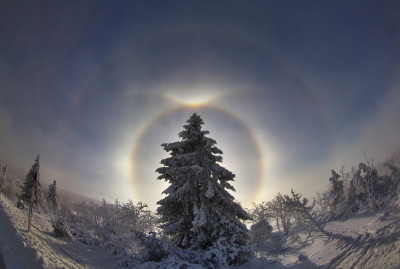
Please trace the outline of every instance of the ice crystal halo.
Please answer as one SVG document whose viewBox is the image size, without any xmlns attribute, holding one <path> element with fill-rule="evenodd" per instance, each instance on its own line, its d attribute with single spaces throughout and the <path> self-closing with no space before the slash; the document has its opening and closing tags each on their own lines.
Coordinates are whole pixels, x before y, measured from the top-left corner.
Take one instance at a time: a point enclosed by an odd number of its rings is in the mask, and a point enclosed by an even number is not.
<svg viewBox="0 0 400 269">
<path fill-rule="evenodd" d="M 214 101 L 220 98 L 224 95 L 224 93 L 206 92 L 202 92 L 198 93 L 194 93 L 183 95 L 165 94 L 166 97 L 174 101 L 182 106 L 191 107 L 198 107 L 205 106 L 213 104 Z"/>
<path fill-rule="evenodd" d="M 148 155 L 144 159 L 157 159 L 155 151 L 159 148 L 163 155 L 160 145 L 166 138 L 167 134 L 162 130 L 158 130 L 157 125 L 176 114 L 180 114 L 186 117 L 189 113 L 193 113 L 193 106 L 183 105 L 178 105 L 170 109 L 161 112 L 146 124 L 135 138 L 131 152 L 130 165 L 130 175 L 134 194 L 139 200 L 144 198 L 144 194 L 149 196 L 145 201 L 157 199 L 151 196 L 159 195 L 165 187 L 162 182 L 159 182 L 160 186 L 156 187 L 152 182 L 151 189 L 148 185 L 148 181 L 142 180 L 148 173 L 153 173 L 155 168 L 153 169 L 148 168 L 144 162 L 138 156 Z M 224 117 L 228 120 L 235 123 L 237 127 L 243 134 L 243 138 L 248 142 L 252 149 L 254 159 L 255 177 L 246 175 L 247 169 L 242 163 L 237 160 L 230 165 L 235 173 L 241 178 L 236 183 L 247 187 L 237 186 L 239 190 L 248 189 L 248 192 L 237 197 L 246 204 L 250 204 L 262 196 L 264 188 L 265 175 L 263 147 L 254 130 L 249 127 L 242 119 L 233 113 L 217 106 L 209 104 L 195 107 L 197 112 L 201 114 L 212 114 L 217 117 Z M 145 148 L 143 145 L 155 134 L 163 138 L 156 142 L 153 141 L 154 148 Z M 229 149 L 225 146 L 220 149 L 226 152 L 231 150 L 238 151 L 234 142 L 230 143 L 233 149 Z M 224 164 L 227 164 L 227 158 L 232 154 L 225 154 Z M 218 132 L 214 128 L 209 131 L 218 136 Z M 227 139 L 217 138 L 217 143 L 222 141 Z M 205 116 L 209 123 L 212 117 Z M 175 123 L 179 126 L 185 121 Z M 176 134 L 176 129 L 173 129 L 172 133 Z M 236 168 L 241 166 L 244 169 Z M 241 171 L 244 174 L 240 175 Z M 154 165 L 159 161 L 157 160 Z"/>
</svg>

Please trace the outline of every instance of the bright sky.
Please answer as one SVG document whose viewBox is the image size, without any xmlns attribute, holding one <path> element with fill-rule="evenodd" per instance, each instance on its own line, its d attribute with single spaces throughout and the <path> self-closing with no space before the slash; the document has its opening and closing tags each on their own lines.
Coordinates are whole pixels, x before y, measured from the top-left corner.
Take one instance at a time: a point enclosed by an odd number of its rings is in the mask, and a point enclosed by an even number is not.
<svg viewBox="0 0 400 269">
<path fill-rule="evenodd" d="M 55 179 L 61 188 L 95 198 L 144 201 L 154 209 L 166 184 L 156 179 L 160 160 L 167 157 L 160 144 L 177 141 L 182 127 L 193 112 L 199 112 L 205 123 L 204 127 L 223 152 L 224 166 L 236 174 L 236 199 L 247 207 L 253 202 L 269 200 L 278 192 L 289 193 L 290 187 L 309 196 L 327 187 L 331 169 L 339 169 L 343 165 L 349 169 L 364 159 L 364 152 L 380 161 L 400 148 L 400 75 L 400 1 L 213 1 L 140 1 L 1 1 L 0 7 L 0 162 L 9 164 L 9 172 L 20 177 L 25 177 L 37 154 L 41 155 L 41 181 L 47 183 Z"/>
</svg>

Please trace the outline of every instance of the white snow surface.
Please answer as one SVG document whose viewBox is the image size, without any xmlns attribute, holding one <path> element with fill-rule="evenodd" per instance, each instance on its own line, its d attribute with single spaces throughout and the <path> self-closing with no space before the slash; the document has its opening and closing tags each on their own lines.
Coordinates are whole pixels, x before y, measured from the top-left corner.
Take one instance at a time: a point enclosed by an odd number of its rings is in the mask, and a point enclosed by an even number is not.
<svg viewBox="0 0 400 269">
<path fill-rule="evenodd" d="M 312 237 L 306 238 L 306 233 L 300 235 L 302 244 L 293 237 L 289 237 L 283 244 L 271 240 L 263 246 L 255 248 L 254 252 L 255 256 L 237 269 L 262 268 L 308 268 L 381 268 L 388 269 L 400 268 L 400 213 L 398 205 L 394 205 L 386 209 L 375 213 L 360 214 L 345 221 L 333 221 L 328 223 L 325 228 L 335 233 L 348 236 L 353 238 L 347 241 L 329 238 L 315 231 L 312 232 Z M 62 239 L 54 236 L 50 217 L 43 213 L 34 212 L 32 232 L 27 234 L 27 210 L 18 209 L 12 201 L 0 194 L 0 251 L 4 261 L 3 266 L 0 259 L 0 268 L 5 265 L 7 269 L 15 268 L 119 268 L 117 261 L 102 247 L 87 245 L 72 239 Z M 163 262 L 150 262 L 136 266 L 140 268 L 201 268 L 201 266 L 178 261 L 172 256 Z"/>
<path fill-rule="evenodd" d="M 306 240 L 306 233 L 300 235 L 302 239 L 302 244 L 290 239 L 282 246 L 278 248 L 271 247 L 272 242 L 268 245 L 256 249 L 255 254 L 256 258 L 252 258 L 249 262 L 239 268 L 241 269 L 258 268 L 297 268 L 301 269 L 316 268 L 352 268 L 391 269 L 400 268 L 400 213 L 398 204 L 376 213 L 363 214 L 353 217 L 345 221 L 334 221 L 330 222 L 326 225 L 325 229 L 335 233 L 352 237 L 348 241 L 330 238 L 317 232 L 313 232 L 313 236 Z"/>
<path fill-rule="evenodd" d="M 16 268 L 115 268 L 120 268 L 105 249 L 94 246 L 90 246 L 68 239 L 58 238 L 54 236 L 50 218 L 45 214 L 39 214 L 34 211 L 31 232 L 27 234 L 27 218 L 28 214 L 27 209 L 22 210 L 16 207 L 15 203 L 0 194 L 0 220 L 1 226 L 0 245 L 0 249 L 7 269 Z M 10 232 L 14 232 L 16 236 L 11 236 Z"/>
</svg>

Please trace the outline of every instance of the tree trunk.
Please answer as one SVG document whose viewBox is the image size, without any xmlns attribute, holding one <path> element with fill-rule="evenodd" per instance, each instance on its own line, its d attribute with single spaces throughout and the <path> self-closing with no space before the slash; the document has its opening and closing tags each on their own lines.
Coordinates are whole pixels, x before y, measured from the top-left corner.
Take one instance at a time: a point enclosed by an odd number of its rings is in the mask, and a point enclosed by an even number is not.
<svg viewBox="0 0 400 269">
<path fill-rule="evenodd" d="M 304 207 L 302 207 L 304 211 L 304 215 L 317 227 L 320 232 L 330 237 L 336 238 L 344 240 L 348 240 L 352 238 L 350 237 L 334 233 L 331 232 L 324 229 L 314 218 L 309 212 L 308 213 Z"/>
<path fill-rule="evenodd" d="M 30 192 L 29 202 L 28 219 L 28 233 L 30 232 L 31 228 L 32 217 L 33 211 L 33 206 L 35 191 L 34 187 L 37 179 L 37 173 L 36 171 L 33 179 L 33 183 Z"/>
<path fill-rule="evenodd" d="M 5 183 L 5 179 L 7 170 L 7 166 L 6 166 L 2 168 L 0 167 L 1 168 L 0 171 L 4 172 L 3 173 L 3 178 L 1 183 L 0 184 L 0 192 L 2 192 L 4 181 Z"/>
<path fill-rule="evenodd" d="M 31 202 L 29 203 L 28 218 L 28 233 L 29 233 L 31 229 L 32 213 L 33 206 Z"/>
</svg>

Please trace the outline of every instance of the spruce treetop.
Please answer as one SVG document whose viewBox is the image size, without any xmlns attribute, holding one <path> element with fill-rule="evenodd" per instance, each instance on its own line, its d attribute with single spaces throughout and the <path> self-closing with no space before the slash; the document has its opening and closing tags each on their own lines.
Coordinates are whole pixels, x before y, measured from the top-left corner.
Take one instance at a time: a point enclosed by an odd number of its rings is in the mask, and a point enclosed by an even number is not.
<svg viewBox="0 0 400 269">
<path fill-rule="evenodd" d="M 29 201 L 32 199 L 32 202 L 36 204 L 41 200 L 41 188 L 40 190 L 41 185 L 39 180 L 40 176 L 39 169 L 40 171 L 40 155 L 38 155 L 35 160 L 34 163 L 26 176 L 24 184 L 22 188 L 22 193 L 20 198 Z M 33 192 L 34 196 L 32 198 L 31 195 Z"/>
<path fill-rule="evenodd" d="M 47 200 L 52 206 L 56 207 L 58 203 L 57 200 L 57 193 L 56 180 L 54 180 L 53 183 L 48 186 L 47 199 Z"/>
</svg>

